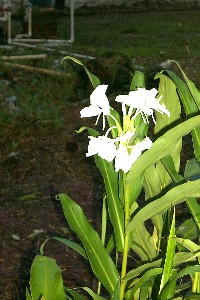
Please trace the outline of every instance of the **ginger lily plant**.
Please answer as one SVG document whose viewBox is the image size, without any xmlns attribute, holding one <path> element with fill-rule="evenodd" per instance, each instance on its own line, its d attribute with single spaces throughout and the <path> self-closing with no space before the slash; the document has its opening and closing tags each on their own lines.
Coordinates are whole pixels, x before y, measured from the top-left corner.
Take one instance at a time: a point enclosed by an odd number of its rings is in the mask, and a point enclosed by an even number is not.
<svg viewBox="0 0 200 300">
<path fill-rule="evenodd" d="M 102 225 L 101 236 L 96 232 L 88 221 L 81 207 L 65 194 L 58 194 L 57 199 L 61 201 L 65 217 L 69 225 L 81 241 L 81 245 L 64 238 L 53 238 L 76 250 L 91 266 L 92 270 L 98 281 L 96 292 L 87 287 L 78 288 L 87 292 L 90 298 L 96 300 L 109 299 L 113 300 L 180 299 L 199 299 L 200 295 L 199 235 L 200 221 L 200 207 L 196 199 L 200 194 L 200 118 L 199 114 L 200 102 L 200 92 L 179 67 L 186 82 L 182 81 L 172 70 L 159 73 L 155 77 L 160 80 L 158 92 L 155 88 L 150 90 L 145 89 L 145 78 L 143 73 L 136 71 L 131 82 L 130 91 L 125 95 L 118 95 L 114 101 L 121 103 L 121 113 L 112 108 L 106 95 L 107 85 L 101 85 L 99 79 L 88 71 L 79 60 L 69 57 L 65 57 L 83 66 L 87 73 L 93 86 L 94 90 L 90 97 L 90 105 L 81 110 L 80 114 L 82 118 L 89 117 L 97 117 L 96 124 L 102 120 L 103 125 L 102 134 L 91 128 L 82 127 L 79 132 L 87 129 L 89 133 L 89 140 L 87 156 L 94 156 L 95 162 L 103 177 L 105 185 L 105 195 L 102 202 Z M 45 242 L 41 248 L 41 255 L 36 256 L 31 269 L 30 292 L 27 288 L 27 299 L 37 300 L 42 298 L 47 300 L 78 299 L 82 300 L 86 298 L 76 290 L 64 287 L 60 270 L 54 260 L 43 255 Z M 182 137 L 191 132 L 195 158 L 187 162 L 184 172 L 180 173 L 180 160 L 182 148 Z M 188 219 L 184 219 L 180 225 L 176 227 L 176 216 L 175 205 L 185 202 L 188 208 Z M 153 125 L 154 136 L 150 139 L 148 136 L 149 123 Z M 187 117 L 186 121 L 181 121 L 181 104 L 184 109 Z M 108 218 L 114 230 L 108 232 L 107 228 Z"/>
</svg>

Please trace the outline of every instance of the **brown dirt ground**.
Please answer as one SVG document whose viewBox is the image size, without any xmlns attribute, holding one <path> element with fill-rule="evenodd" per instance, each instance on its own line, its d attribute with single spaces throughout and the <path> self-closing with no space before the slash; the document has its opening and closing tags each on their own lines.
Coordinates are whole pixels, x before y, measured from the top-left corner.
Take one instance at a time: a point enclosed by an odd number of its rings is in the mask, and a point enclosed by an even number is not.
<svg viewBox="0 0 200 300">
<path fill-rule="evenodd" d="M 87 134 L 79 135 L 74 132 L 83 125 L 90 125 L 90 121 L 80 120 L 79 113 L 82 104 L 78 105 L 69 105 L 64 112 L 67 122 L 67 129 L 63 128 L 57 132 L 52 132 L 44 135 L 43 131 L 33 131 L 31 136 L 27 136 L 22 142 L 20 150 L 20 158 L 6 160 L 1 164 L 0 173 L 1 186 L 0 195 L 0 299 L 17 300 L 25 299 L 25 286 L 28 286 L 29 273 L 31 264 L 35 256 L 39 251 L 40 246 L 45 239 L 52 236 L 61 236 L 75 239 L 69 228 L 65 219 L 59 202 L 55 200 L 55 194 L 65 192 L 80 204 L 89 219 L 95 227 L 99 229 L 100 218 L 98 214 L 101 208 L 101 200 L 103 189 L 103 184 L 94 165 L 93 161 L 85 158 L 87 146 Z M 95 288 L 95 282 L 88 266 L 76 253 L 55 241 L 50 241 L 45 248 L 45 254 L 56 258 L 61 268 L 65 284 L 70 287 L 81 286 L 87 286 Z M 179 61 L 187 74 L 195 82 L 199 81 L 198 75 L 200 63 L 197 59 Z M 31 236 L 35 230 L 41 230 L 41 233 Z M 142 58 L 140 64 L 145 63 Z"/>
</svg>

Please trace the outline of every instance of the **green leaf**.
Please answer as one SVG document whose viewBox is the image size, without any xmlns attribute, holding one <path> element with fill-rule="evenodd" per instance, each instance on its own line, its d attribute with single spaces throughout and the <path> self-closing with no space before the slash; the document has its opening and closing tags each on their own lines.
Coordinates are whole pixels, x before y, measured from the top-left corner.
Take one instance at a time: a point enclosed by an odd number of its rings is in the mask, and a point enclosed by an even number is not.
<svg viewBox="0 0 200 300">
<path fill-rule="evenodd" d="M 64 213 L 64 214 L 71 228 L 76 234 L 84 245 L 87 255 L 94 273 L 110 294 L 112 294 L 116 286 L 119 279 L 119 275 L 115 266 L 112 260 L 108 254 L 102 243 L 100 238 L 96 231 L 93 229 L 85 216 L 80 206 L 73 201 L 70 197 L 64 194 L 60 194 L 56 197 L 61 201 Z"/>
<path fill-rule="evenodd" d="M 102 213 L 102 221 L 101 232 L 101 236 L 102 244 L 105 245 L 106 232 L 107 226 L 107 212 L 106 201 L 106 197 L 105 194 L 103 198 Z"/>
<path fill-rule="evenodd" d="M 163 213 L 170 208 L 186 200 L 185 199 L 185 198 L 190 197 L 199 197 L 200 195 L 200 180 L 196 180 L 196 181 L 184 183 L 173 188 L 169 191 L 163 196 L 158 199 L 155 200 L 148 204 L 138 212 L 128 224 L 126 228 L 127 232 L 131 232 L 137 226 L 143 222 L 156 215 L 159 214 Z"/>
<path fill-rule="evenodd" d="M 143 88 L 145 88 L 145 80 L 144 73 L 136 70 L 132 78 L 131 84 L 130 87 L 130 91 L 135 90 L 140 87 Z"/>
<path fill-rule="evenodd" d="M 111 299 L 112 300 L 120 300 L 120 285 L 121 281 L 119 280 L 114 292 L 113 293 Z"/>
<path fill-rule="evenodd" d="M 171 277 L 173 272 L 173 258 L 174 260 L 176 242 L 175 237 L 175 208 L 174 211 L 171 227 L 169 237 L 168 239 L 166 252 L 166 256 L 163 269 L 162 278 L 161 276 L 160 292 L 161 292 L 163 288 L 168 281 Z M 174 296 L 174 293 L 172 289 L 171 288 L 170 293 L 167 297 L 167 299 L 172 299 L 170 298 Z"/>
<path fill-rule="evenodd" d="M 132 237 L 134 242 L 131 246 L 131 247 L 136 254 L 144 261 L 150 260 L 154 259 L 157 255 L 157 253 L 155 245 L 151 235 L 150 234 L 143 223 L 139 225 L 132 231 Z"/>
<path fill-rule="evenodd" d="M 155 79 L 159 78 L 160 81 L 159 86 L 158 93 L 158 97 L 162 96 L 163 97 L 159 100 L 160 104 L 164 104 L 166 107 L 170 112 L 170 117 L 164 114 L 158 113 L 160 112 L 155 111 L 156 118 L 156 122 L 154 130 L 154 132 L 157 136 L 161 135 L 160 132 L 165 131 L 170 128 L 170 125 L 177 123 L 178 119 L 180 121 L 181 109 L 180 103 L 178 95 L 176 91 L 176 87 L 172 80 L 168 77 L 160 73 L 158 73 L 155 78 Z"/>
<path fill-rule="evenodd" d="M 32 298 L 32 300 L 38 300 L 42 295 L 45 299 L 52 300 L 65 300 L 66 298 L 61 274 L 61 270 L 56 263 L 57 262 L 53 259 L 45 256 L 37 255 L 34 260 L 31 268 L 30 287 Z"/>
<path fill-rule="evenodd" d="M 180 238 L 176 238 L 176 242 L 178 243 L 187 249 L 191 252 L 197 257 L 200 257 L 200 246 L 195 243 L 189 239 Z"/>
<path fill-rule="evenodd" d="M 173 162 L 174 161 L 170 158 L 172 157 L 166 157 L 162 159 L 162 162 L 174 182 L 179 184 L 183 182 L 184 182 L 185 179 L 180 175 L 176 172 Z M 200 230 L 200 207 L 196 199 L 194 198 L 189 198 L 191 199 L 186 199 L 186 201 L 187 205 L 193 216 L 196 223 Z M 184 174 L 187 176 L 187 173 Z"/>
<path fill-rule="evenodd" d="M 173 264 L 175 266 L 177 266 L 187 262 L 196 261 L 196 259 L 195 255 L 192 254 L 194 253 L 186 252 L 179 252 L 175 254 Z M 177 242 L 177 239 L 176 240 Z"/>
<path fill-rule="evenodd" d="M 175 84 L 176 86 L 186 114 L 189 118 L 192 116 L 197 115 L 199 112 L 199 110 L 192 96 L 190 91 L 189 91 L 188 87 L 185 82 L 184 82 L 179 78 L 177 77 L 175 73 L 171 71 L 167 71 L 167 72 Z M 196 158 L 198 159 L 200 155 L 200 127 L 196 128 L 194 128 L 191 133 L 192 135 L 194 151 Z"/>
<path fill-rule="evenodd" d="M 105 300 L 105 299 L 101 297 L 92 291 L 90 288 L 86 287 L 82 287 L 82 289 L 86 291 L 92 298 L 94 300 Z"/>
<path fill-rule="evenodd" d="M 182 74 L 184 78 L 190 92 L 198 108 L 199 110 L 200 108 L 200 92 L 196 87 L 194 83 L 190 80 L 188 78 L 184 72 L 179 64 L 175 61 L 174 61 L 177 65 L 181 71 Z"/>
<path fill-rule="evenodd" d="M 64 238 L 58 237 L 52 237 L 46 240 L 45 241 L 41 246 L 40 248 L 40 252 L 43 256 L 44 248 L 45 244 L 51 239 L 57 240 L 58 241 L 62 243 L 68 247 L 69 247 L 74 250 L 82 256 L 87 260 L 88 259 L 85 251 L 80 245 L 70 240 Z"/>
<path fill-rule="evenodd" d="M 144 181 L 143 187 L 145 192 L 145 200 L 147 200 L 159 195 L 162 189 L 162 184 L 160 180 L 159 174 L 154 164 L 153 166 L 150 166 L 145 170 Z M 161 236 L 163 228 L 163 219 L 161 215 L 158 215 L 154 217 L 153 216 L 152 221 L 157 230 L 158 238 L 161 238 Z"/>
<path fill-rule="evenodd" d="M 186 135 L 194 128 L 199 125 L 200 125 L 200 116 L 196 116 L 178 125 L 171 129 L 162 136 L 157 139 L 153 144 L 151 148 L 142 154 L 136 161 L 131 168 L 128 174 L 127 175 L 127 185 L 131 187 L 131 186 L 135 184 L 135 181 L 139 175 L 140 176 L 142 172 L 143 173 L 145 169 L 151 165 L 152 165 L 161 159 L 169 155 L 177 147 L 179 147 L 177 143 L 180 139 L 181 138 Z"/>
<path fill-rule="evenodd" d="M 106 190 L 108 207 L 110 219 L 113 226 L 117 248 L 119 251 L 123 251 L 124 245 L 124 216 L 123 207 L 121 202 L 119 198 L 118 189 L 118 174 L 114 169 L 113 164 L 112 162 L 108 162 L 105 160 L 96 155 L 95 156 L 95 160 L 96 164 L 100 171 L 104 179 L 105 186 Z"/>
<path fill-rule="evenodd" d="M 70 297 L 70 299 L 77 300 L 86 300 L 85 297 L 84 297 L 76 291 L 72 289 L 68 288 L 66 288 L 67 293 L 71 295 L 73 298 Z"/>
<path fill-rule="evenodd" d="M 84 65 L 81 61 L 76 58 L 69 56 L 67 56 L 63 58 L 61 62 L 61 64 L 63 60 L 67 59 L 71 60 L 80 65 L 83 66 L 87 74 L 94 89 L 100 84 L 100 82 L 99 78 L 90 72 Z"/>
<path fill-rule="evenodd" d="M 192 275 L 197 272 L 200 272 L 200 265 L 194 265 L 196 266 L 191 266 L 187 267 L 181 271 L 177 274 L 173 276 L 172 277 L 168 284 L 165 286 L 161 294 L 160 300 L 166 300 L 168 295 L 170 294 L 170 290 L 174 284 L 175 284 L 178 279 L 183 277 L 184 276 L 188 275 Z"/>
<path fill-rule="evenodd" d="M 157 268 L 159 268 L 161 264 L 162 260 L 160 259 L 158 260 L 157 260 L 147 263 L 145 263 L 138 267 L 128 272 L 123 279 L 123 280 L 128 281 L 133 279 L 139 276 L 146 271 L 150 269 Z"/>
<path fill-rule="evenodd" d="M 142 287 L 147 281 L 149 281 L 150 278 L 152 281 L 154 277 L 159 274 L 162 274 L 163 269 L 161 268 L 153 268 L 155 269 L 151 269 L 146 272 L 138 281 L 133 287 L 131 293 L 130 299 L 134 299 L 134 295 L 138 289 Z"/>
<path fill-rule="evenodd" d="M 197 225 L 194 221 L 193 219 L 187 219 L 180 225 L 179 226 L 176 230 L 177 235 L 181 236 L 182 238 L 186 238 L 192 240 L 198 238 L 199 233 L 198 235 Z"/>
<path fill-rule="evenodd" d="M 26 287 L 26 300 L 32 300 L 32 298 L 30 294 L 28 289 Z"/>
<path fill-rule="evenodd" d="M 126 281 L 129 281 L 134 279 L 137 277 L 138 277 L 146 271 L 150 269 L 157 268 L 161 267 L 162 259 L 159 259 L 154 261 L 142 264 L 142 265 L 128 272 L 123 279 Z M 196 261 L 196 258 L 194 254 L 193 253 L 185 252 L 177 252 L 179 253 L 175 253 L 173 263 L 174 267 L 175 266 L 181 265 L 183 263 L 192 261 Z M 184 240 L 182 238 L 182 240 L 178 242 L 180 243 Z M 178 243 L 177 239 L 176 237 L 176 240 Z"/>
<path fill-rule="evenodd" d="M 111 115 L 107 115 L 106 118 L 108 122 L 110 128 L 113 128 L 111 129 L 112 137 L 115 138 L 119 135 L 120 135 L 122 129 L 121 128 L 121 122 L 119 113 L 117 111 L 113 109 L 111 109 L 110 112 Z M 112 118 L 111 116 L 112 114 Z M 117 129 L 116 127 L 117 125 Z"/>
<path fill-rule="evenodd" d="M 186 180 L 190 180 L 190 181 L 198 179 L 200 179 L 200 162 L 195 159 L 190 159 L 192 160 L 187 161 L 186 168 L 185 167 L 184 177 Z"/>
</svg>

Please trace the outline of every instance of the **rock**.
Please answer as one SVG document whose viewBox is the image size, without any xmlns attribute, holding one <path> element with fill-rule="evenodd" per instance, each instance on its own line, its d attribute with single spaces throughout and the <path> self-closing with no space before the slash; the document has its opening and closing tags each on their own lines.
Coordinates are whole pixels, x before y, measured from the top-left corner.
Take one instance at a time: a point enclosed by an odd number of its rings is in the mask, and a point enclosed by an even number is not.
<svg viewBox="0 0 200 300">
<path fill-rule="evenodd" d="M 12 237 L 14 240 L 19 241 L 20 239 L 20 238 L 17 234 L 13 234 Z"/>
</svg>

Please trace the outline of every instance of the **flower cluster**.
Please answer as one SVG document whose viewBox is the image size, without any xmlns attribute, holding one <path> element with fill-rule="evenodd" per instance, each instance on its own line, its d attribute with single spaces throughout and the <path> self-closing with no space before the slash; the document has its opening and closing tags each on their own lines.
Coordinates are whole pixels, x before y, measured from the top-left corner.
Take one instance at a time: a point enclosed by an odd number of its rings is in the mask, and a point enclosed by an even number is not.
<svg viewBox="0 0 200 300">
<path fill-rule="evenodd" d="M 124 123 L 117 137 L 113 138 L 107 137 L 113 127 L 108 129 L 105 135 L 96 137 L 89 136 L 90 139 L 86 156 L 90 156 L 98 154 L 101 158 L 106 160 L 109 162 L 115 160 L 115 169 L 117 173 L 120 169 L 127 173 L 143 151 L 149 149 L 153 142 L 147 137 L 143 137 L 143 140 L 139 142 L 134 138 L 137 134 L 134 127 L 134 119 L 140 114 L 144 122 L 148 124 L 148 117 L 152 116 L 154 122 L 156 122 L 153 114 L 155 110 L 163 114 L 170 116 L 170 113 L 162 103 L 162 106 L 159 102 L 162 96 L 156 99 L 157 91 L 156 89 L 147 90 L 143 88 L 139 88 L 136 90 L 131 92 L 127 95 L 120 95 L 116 97 L 115 101 L 122 103 L 122 110 Z M 105 129 L 105 117 L 108 116 L 112 117 L 118 126 L 113 126 L 119 129 L 119 125 L 111 113 L 111 108 L 108 99 L 106 95 L 107 85 L 99 85 L 93 92 L 90 97 L 90 106 L 84 108 L 80 111 L 81 118 L 97 116 L 96 125 L 101 114 L 103 115 L 103 129 Z M 134 143 L 130 141 L 134 139 Z"/>
</svg>

